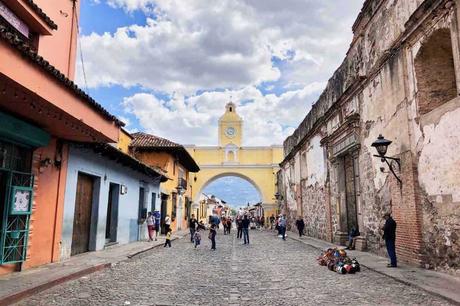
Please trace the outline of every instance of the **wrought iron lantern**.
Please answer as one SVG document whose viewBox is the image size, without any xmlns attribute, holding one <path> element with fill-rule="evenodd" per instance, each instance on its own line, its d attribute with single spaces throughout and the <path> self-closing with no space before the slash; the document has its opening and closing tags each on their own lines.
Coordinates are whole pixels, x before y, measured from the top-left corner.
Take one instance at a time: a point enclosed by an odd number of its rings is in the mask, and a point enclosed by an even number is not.
<svg viewBox="0 0 460 306">
<path fill-rule="evenodd" d="M 375 148 L 376 148 L 378 155 L 373 155 L 376 157 L 380 157 L 382 162 L 386 162 L 391 172 L 402 186 L 402 181 L 395 172 L 391 163 L 388 162 L 388 160 L 393 160 L 394 162 L 395 160 L 398 165 L 399 171 L 401 168 L 400 159 L 398 158 L 390 157 L 386 156 L 387 150 L 388 150 L 388 146 L 392 144 L 392 141 L 386 139 L 380 134 L 376 141 L 375 141 L 370 145 Z"/>
</svg>

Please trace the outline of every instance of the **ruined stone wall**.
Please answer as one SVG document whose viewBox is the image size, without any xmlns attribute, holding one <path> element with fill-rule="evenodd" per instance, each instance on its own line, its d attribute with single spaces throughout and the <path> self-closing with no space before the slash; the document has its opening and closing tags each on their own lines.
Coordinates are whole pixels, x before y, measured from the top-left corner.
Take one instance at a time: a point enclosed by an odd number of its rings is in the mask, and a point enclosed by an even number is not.
<svg viewBox="0 0 460 306">
<path fill-rule="evenodd" d="M 367 0 L 353 28 L 355 35 L 352 45 L 344 61 L 334 74 L 323 93 L 294 133 L 284 141 L 285 157 L 283 164 L 300 162 L 294 158 L 299 152 L 308 152 L 311 140 L 317 135 L 321 135 L 321 146 L 328 149 L 329 155 L 323 159 L 317 156 L 307 162 L 307 172 L 315 160 L 325 165 L 324 181 L 318 182 L 311 181 L 301 173 L 302 184 L 298 181 L 288 186 L 292 194 L 290 208 L 298 210 L 299 184 L 301 188 L 301 203 L 307 223 L 307 231 L 309 235 L 323 239 L 331 239 L 326 232 L 340 232 L 340 208 L 345 198 L 339 189 L 340 181 L 339 172 L 341 166 L 331 154 L 335 141 L 346 134 L 350 107 L 359 114 L 359 216 L 360 228 L 370 250 L 383 255 L 385 251 L 381 236 L 382 214 L 391 210 L 398 224 L 397 237 L 397 252 L 401 259 L 426 266 L 459 272 L 460 230 L 460 177 L 456 169 L 460 169 L 460 158 L 458 152 L 460 141 L 460 98 L 457 98 L 460 87 L 460 37 L 458 30 L 459 1 L 439 0 Z M 401 170 L 394 165 L 403 182 L 401 186 L 388 170 L 388 166 L 372 156 L 375 152 L 371 145 L 380 133 L 393 142 L 387 155 L 401 158 Z M 437 68 L 435 75 L 429 70 L 434 64 Z"/>
<path fill-rule="evenodd" d="M 328 196 L 327 190 L 325 186 L 317 183 L 314 185 L 306 185 L 306 182 L 304 182 L 302 188 L 302 195 L 303 199 L 302 203 L 303 207 L 303 215 L 306 226 L 306 234 L 311 237 L 320 238 L 318 239 L 328 240 L 328 229 L 327 227 L 329 223 L 327 219 L 327 209 L 326 200 Z"/>
<path fill-rule="evenodd" d="M 306 224 L 306 232 L 308 236 L 328 240 L 329 225 L 327 209 L 328 205 L 328 193 L 326 183 L 327 171 L 324 150 L 320 142 L 322 138 L 318 134 L 314 136 L 304 145 L 302 153 L 306 157 L 301 161 L 305 163 L 305 172 L 300 185 L 301 189 L 301 201 L 303 217 Z"/>
</svg>

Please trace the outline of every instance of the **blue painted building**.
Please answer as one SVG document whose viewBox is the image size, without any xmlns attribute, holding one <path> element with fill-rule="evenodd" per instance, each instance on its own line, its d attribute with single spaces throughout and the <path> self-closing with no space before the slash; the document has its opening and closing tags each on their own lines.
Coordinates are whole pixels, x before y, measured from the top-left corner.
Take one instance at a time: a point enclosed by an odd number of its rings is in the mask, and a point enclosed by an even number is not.
<svg viewBox="0 0 460 306">
<path fill-rule="evenodd" d="M 160 210 L 159 185 L 168 179 L 158 170 L 144 164 L 114 147 L 106 144 L 92 145 L 72 144 L 69 148 L 68 166 L 64 204 L 61 251 L 61 259 L 89 251 L 101 250 L 110 245 L 117 244 L 124 244 L 135 241 L 147 239 L 148 235 L 145 220 L 148 211 Z"/>
</svg>

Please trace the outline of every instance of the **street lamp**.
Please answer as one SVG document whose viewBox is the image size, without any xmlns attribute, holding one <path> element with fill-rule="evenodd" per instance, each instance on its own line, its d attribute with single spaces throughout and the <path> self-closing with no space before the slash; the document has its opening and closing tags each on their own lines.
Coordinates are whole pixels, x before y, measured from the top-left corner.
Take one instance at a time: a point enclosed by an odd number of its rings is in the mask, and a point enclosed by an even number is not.
<svg viewBox="0 0 460 306">
<path fill-rule="evenodd" d="M 400 159 L 391 157 L 385 156 L 387 152 L 388 148 L 388 146 L 393 142 L 391 141 L 386 139 L 380 134 L 376 141 L 374 141 L 371 145 L 371 146 L 376 148 L 378 155 L 373 155 L 376 157 L 380 157 L 382 162 L 386 162 L 389 167 L 390 170 L 395 177 L 402 186 L 402 182 L 395 172 L 392 166 L 388 161 L 388 159 L 390 160 L 394 160 L 398 164 L 399 172 L 401 169 Z"/>
<path fill-rule="evenodd" d="M 276 200 L 280 201 L 284 198 L 283 197 L 279 192 L 276 192 L 275 195 L 274 194 Z"/>
</svg>

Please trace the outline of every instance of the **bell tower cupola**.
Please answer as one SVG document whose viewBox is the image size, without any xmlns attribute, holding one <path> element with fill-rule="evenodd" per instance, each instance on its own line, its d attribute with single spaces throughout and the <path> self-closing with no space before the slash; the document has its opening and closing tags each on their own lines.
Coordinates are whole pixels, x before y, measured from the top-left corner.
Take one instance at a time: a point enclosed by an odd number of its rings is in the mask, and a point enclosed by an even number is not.
<svg viewBox="0 0 460 306">
<path fill-rule="evenodd" d="M 242 135 L 243 121 L 241 117 L 237 114 L 236 109 L 236 104 L 231 101 L 225 105 L 226 110 L 219 120 L 219 146 L 224 147 L 228 145 L 232 145 L 237 147 L 241 147 L 242 143 Z"/>
</svg>

